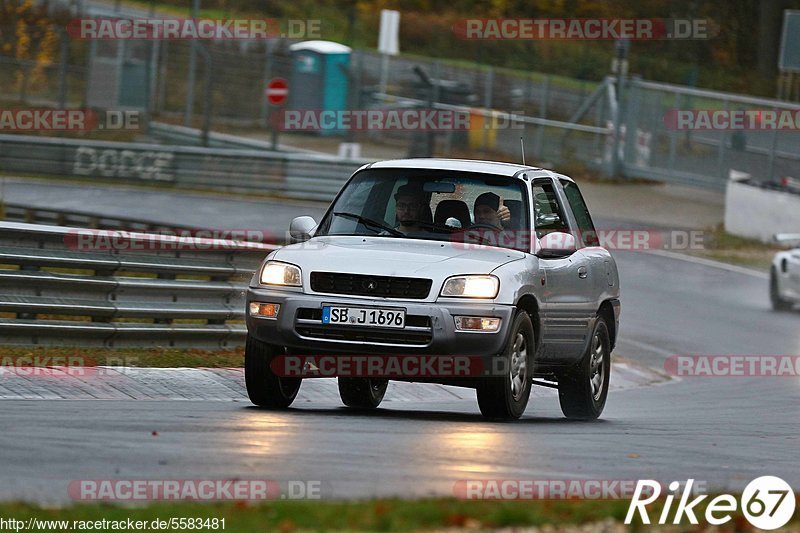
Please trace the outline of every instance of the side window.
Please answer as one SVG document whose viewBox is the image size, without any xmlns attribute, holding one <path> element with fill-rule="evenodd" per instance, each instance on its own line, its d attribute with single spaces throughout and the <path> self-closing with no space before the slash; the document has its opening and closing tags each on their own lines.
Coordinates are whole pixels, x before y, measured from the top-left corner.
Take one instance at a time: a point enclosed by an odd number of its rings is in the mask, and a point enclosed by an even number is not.
<svg viewBox="0 0 800 533">
<path fill-rule="evenodd" d="M 597 246 L 599 242 L 597 236 L 595 228 L 586 204 L 578 187 L 575 183 L 567 180 L 560 180 L 569 204 L 576 219 L 580 233 L 580 240 L 584 246 Z"/>
<path fill-rule="evenodd" d="M 545 235 L 552 232 L 569 232 L 569 228 L 564 213 L 554 189 L 552 181 L 547 180 L 533 182 L 532 187 L 535 217 L 535 228 L 537 237 L 540 238 Z"/>
</svg>

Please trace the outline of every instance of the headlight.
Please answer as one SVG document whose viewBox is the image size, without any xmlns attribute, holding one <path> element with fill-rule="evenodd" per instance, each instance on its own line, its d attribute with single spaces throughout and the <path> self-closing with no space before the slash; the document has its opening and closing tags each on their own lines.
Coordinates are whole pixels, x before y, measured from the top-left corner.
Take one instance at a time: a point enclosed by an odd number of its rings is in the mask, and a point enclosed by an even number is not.
<svg viewBox="0 0 800 533">
<path fill-rule="evenodd" d="M 295 286 L 302 286 L 301 271 L 299 267 L 291 264 L 272 261 L 268 261 L 262 270 L 259 281 L 263 284 L 272 285 Z"/>
<path fill-rule="evenodd" d="M 467 276 L 456 276 L 448 278 L 443 285 L 440 296 L 447 297 L 488 298 L 493 298 L 497 296 L 499 289 L 499 279 L 491 275 L 471 275 Z"/>
</svg>

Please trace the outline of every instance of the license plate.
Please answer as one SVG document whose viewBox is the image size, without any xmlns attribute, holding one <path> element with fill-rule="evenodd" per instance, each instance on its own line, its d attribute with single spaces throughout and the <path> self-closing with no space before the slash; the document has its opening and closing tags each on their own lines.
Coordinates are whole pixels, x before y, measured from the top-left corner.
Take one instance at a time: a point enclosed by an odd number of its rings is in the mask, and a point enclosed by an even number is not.
<svg viewBox="0 0 800 533">
<path fill-rule="evenodd" d="M 396 328 L 400 329 L 404 327 L 405 317 L 405 310 L 350 307 L 323 306 L 322 311 L 322 324 L 392 328 Z"/>
</svg>

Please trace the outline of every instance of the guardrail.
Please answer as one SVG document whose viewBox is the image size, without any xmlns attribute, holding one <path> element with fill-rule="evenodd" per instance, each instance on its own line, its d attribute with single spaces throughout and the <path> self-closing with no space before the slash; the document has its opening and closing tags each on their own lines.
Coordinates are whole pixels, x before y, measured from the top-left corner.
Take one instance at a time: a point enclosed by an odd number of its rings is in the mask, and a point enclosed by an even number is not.
<svg viewBox="0 0 800 533">
<path fill-rule="evenodd" d="M 340 157 L 335 158 L 329 154 L 279 143 L 274 150 L 271 142 L 236 135 L 210 131 L 208 134 L 208 146 L 212 148 L 225 148 L 259 150 L 265 153 L 280 155 L 288 153 L 299 154 L 325 161 L 335 160 L 342 161 Z M 184 146 L 203 146 L 203 133 L 201 129 L 187 127 L 155 121 L 148 123 L 148 135 L 162 142 Z M 372 161 L 368 159 L 351 159 L 350 162 L 365 164 Z"/>
<path fill-rule="evenodd" d="M 58 138 L 2 134 L 0 138 L 0 171 L 53 176 L 94 177 L 126 183 L 144 183 L 181 188 L 206 189 L 250 193 L 255 192 L 285 197 L 329 201 L 338 191 L 351 174 L 369 160 L 349 160 L 304 153 L 278 153 L 255 149 L 212 148 Z"/>
<path fill-rule="evenodd" d="M 144 233 L 96 230 L 6 222 L 0 222 L 0 345 L 121 346 L 174 346 L 223 347 L 243 344 L 246 330 L 244 323 L 244 289 L 261 260 L 278 245 L 234 241 L 172 237 Z"/>
<path fill-rule="evenodd" d="M 179 230 L 196 230 L 201 228 L 172 224 L 167 224 L 129 217 L 99 215 L 90 211 L 68 210 L 61 208 L 47 208 L 17 203 L 3 203 L 4 219 L 8 221 L 50 225 L 100 229 L 111 229 L 148 231 Z"/>
</svg>

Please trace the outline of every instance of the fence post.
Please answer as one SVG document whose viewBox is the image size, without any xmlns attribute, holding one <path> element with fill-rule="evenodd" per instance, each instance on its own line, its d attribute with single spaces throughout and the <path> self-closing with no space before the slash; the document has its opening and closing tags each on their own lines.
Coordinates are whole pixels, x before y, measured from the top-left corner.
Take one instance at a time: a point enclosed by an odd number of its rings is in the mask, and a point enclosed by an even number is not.
<svg viewBox="0 0 800 533">
<path fill-rule="evenodd" d="M 675 129 L 671 129 L 669 133 L 669 144 L 668 163 L 667 167 L 670 174 L 674 171 L 676 155 L 678 131 Z M 675 99 L 674 108 L 680 110 L 682 103 L 682 93 L 675 91 Z"/>
<path fill-rule="evenodd" d="M 633 161 L 635 165 L 636 157 L 636 149 L 638 140 L 638 136 L 641 101 L 641 88 L 636 82 L 636 80 L 626 80 L 629 85 L 629 89 L 627 92 L 627 101 L 625 106 L 625 114 L 622 119 L 626 122 L 625 143 L 622 156 L 622 160 L 618 162 L 618 172 L 625 176 L 625 167 L 628 162 Z"/>
<path fill-rule="evenodd" d="M 623 111 L 625 99 L 623 86 L 624 82 L 621 74 L 618 78 L 616 99 L 617 103 L 614 118 L 614 134 L 612 146 L 611 163 L 611 176 L 618 176 L 620 172 L 620 163 L 619 153 L 622 124 L 624 113 Z"/>
<path fill-rule="evenodd" d="M 492 96 L 494 75 L 494 71 L 492 67 L 488 67 L 484 79 L 485 84 L 484 99 L 484 107 L 487 113 L 484 117 L 482 139 L 482 152 L 485 153 L 487 148 L 488 140 L 487 138 L 489 133 L 487 126 L 491 125 L 493 118 L 490 111 L 492 107 Z"/>
<path fill-rule="evenodd" d="M 271 64 L 271 39 L 269 39 L 265 42 L 264 51 L 265 54 L 263 66 L 263 76 L 262 91 L 260 95 L 261 100 L 260 117 L 260 121 L 262 125 L 267 126 L 269 111 L 269 105 L 265 94 L 264 93 L 271 78 L 272 65 Z"/>
<path fill-rule="evenodd" d="M 58 70 L 59 74 L 59 84 L 58 91 L 59 95 L 58 99 L 60 108 L 62 109 L 66 108 L 67 90 L 67 65 L 69 53 L 69 39 L 65 31 L 60 27 L 58 31 L 60 39 L 60 57 Z"/>
<path fill-rule="evenodd" d="M 160 49 L 160 67 L 159 71 L 157 95 L 158 109 L 159 114 L 163 114 L 165 110 L 166 90 L 166 80 L 168 71 L 169 51 L 169 40 L 165 40 L 161 42 Z"/>
<path fill-rule="evenodd" d="M 540 118 L 546 119 L 548 112 L 548 104 L 550 92 L 550 75 L 546 75 L 544 81 L 544 85 L 542 90 L 543 94 L 540 103 Z M 535 156 L 541 159 L 544 159 L 543 148 L 543 144 L 544 126 L 540 124 L 537 128 L 534 147 L 534 152 Z"/>
<path fill-rule="evenodd" d="M 22 78 L 20 86 L 20 95 L 19 99 L 22 104 L 27 104 L 27 88 L 30 71 L 31 67 L 24 62 L 21 68 L 22 74 Z"/>
<path fill-rule="evenodd" d="M 727 179 L 727 173 L 723 169 L 724 165 L 725 151 L 725 147 L 727 140 L 727 133 L 723 130 L 721 133 L 718 150 L 717 159 L 717 175 L 724 179 Z M 730 107 L 730 101 L 726 99 L 724 109 L 726 113 L 726 116 L 731 116 L 729 115 Z"/>
<path fill-rule="evenodd" d="M 768 180 L 771 181 L 773 180 L 775 168 L 775 158 L 777 146 L 777 135 L 778 129 L 773 127 L 769 156 L 768 157 Z M 777 113 L 779 111 L 776 106 L 773 110 Z"/>
<path fill-rule="evenodd" d="M 595 125 L 598 127 L 605 127 L 606 98 L 602 94 L 597 102 L 596 110 L 595 115 L 596 113 Z M 605 136 L 600 134 L 593 134 L 593 151 L 596 153 L 600 150 L 600 143 L 601 137 L 605 143 Z"/>
<path fill-rule="evenodd" d="M 195 73 L 196 67 L 197 43 L 194 39 L 189 42 L 189 63 L 187 84 L 186 101 L 184 120 L 184 126 L 190 127 L 193 113 L 194 91 Z M 199 10 L 200 0 L 192 0 L 192 18 L 196 20 L 199 16 Z"/>
</svg>

